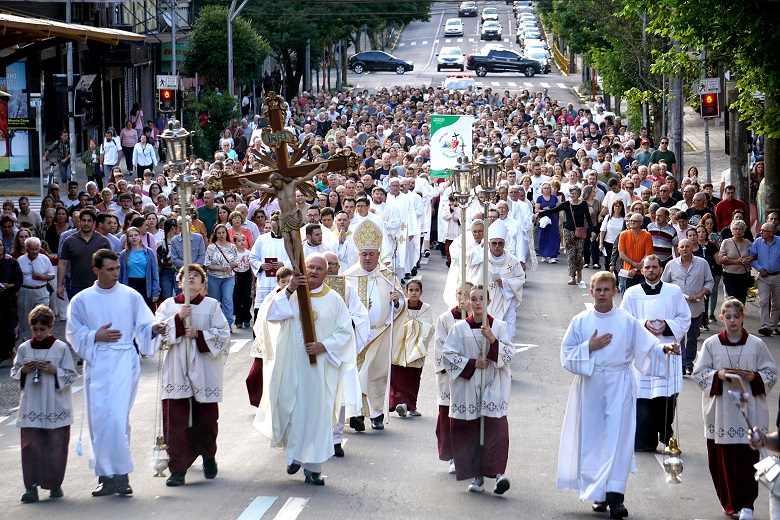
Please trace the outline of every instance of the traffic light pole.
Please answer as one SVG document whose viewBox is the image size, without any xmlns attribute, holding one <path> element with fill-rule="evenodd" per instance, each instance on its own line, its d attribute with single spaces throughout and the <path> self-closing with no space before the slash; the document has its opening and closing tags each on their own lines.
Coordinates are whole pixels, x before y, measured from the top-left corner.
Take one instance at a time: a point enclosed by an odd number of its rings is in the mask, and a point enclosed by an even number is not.
<svg viewBox="0 0 780 520">
<path fill-rule="evenodd" d="M 710 150 L 709 131 L 709 118 L 704 118 L 703 122 L 704 124 L 705 151 L 706 167 L 706 177 L 707 183 L 712 183 L 711 170 Z"/>
<path fill-rule="evenodd" d="M 68 40 L 67 47 L 67 93 L 69 145 L 71 154 L 70 165 L 70 180 L 76 179 L 76 174 L 75 167 L 76 163 L 75 159 L 76 155 L 75 122 L 75 94 L 73 82 L 73 42 Z M 66 5 L 66 20 L 67 24 L 72 24 L 72 13 L 71 0 L 67 0 Z"/>
</svg>

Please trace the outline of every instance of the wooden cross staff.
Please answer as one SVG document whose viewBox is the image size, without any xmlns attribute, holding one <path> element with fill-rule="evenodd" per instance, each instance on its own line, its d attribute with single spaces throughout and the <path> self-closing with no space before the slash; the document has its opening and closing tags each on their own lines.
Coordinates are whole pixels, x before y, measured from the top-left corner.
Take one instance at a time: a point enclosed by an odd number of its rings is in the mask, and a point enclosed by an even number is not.
<svg viewBox="0 0 780 520">
<path fill-rule="evenodd" d="M 245 185 L 251 185 L 267 193 L 274 193 L 279 200 L 282 216 L 277 224 L 280 229 L 284 224 L 285 207 L 294 208 L 296 203 L 294 189 L 284 189 L 285 182 L 293 185 L 314 173 L 321 174 L 348 170 L 350 157 L 342 155 L 323 161 L 295 164 L 305 153 L 308 142 L 300 143 L 293 133 L 285 129 L 284 125 L 287 106 L 284 100 L 273 92 L 269 92 L 264 101 L 266 118 L 270 127 L 262 130 L 261 138 L 266 145 L 274 151 L 275 159 L 263 154 L 255 154 L 255 158 L 261 161 L 266 168 L 262 170 L 244 174 L 222 175 L 217 178 L 212 178 L 207 184 L 208 189 L 219 191 L 234 191 Z M 314 326 L 314 320 L 308 286 L 304 284 L 297 288 L 298 301 L 304 339 L 306 343 L 317 341 Z M 296 259 L 291 257 L 294 271 L 306 274 L 306 268 L 299 228 L 293 233 L 288 233 L 283 239 L 291 241 L 290 249 L 300 252 L 295 266 Z M 275 174 L 280 175 L 286 182 L 270 177 Z M 316 357 L 309 356 L 310 364 L 316 364 Z M 270 187 L 257 185 L 270 182 Z M 288 143 L 293 149 L 291 157 L 288 147 Z"/>
</svg>

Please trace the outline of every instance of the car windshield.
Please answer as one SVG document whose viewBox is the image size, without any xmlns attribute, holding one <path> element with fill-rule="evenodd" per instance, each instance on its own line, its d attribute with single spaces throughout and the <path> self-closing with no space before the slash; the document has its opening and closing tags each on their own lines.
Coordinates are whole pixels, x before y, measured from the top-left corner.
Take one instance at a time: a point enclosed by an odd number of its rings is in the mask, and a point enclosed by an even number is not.
<svg viewBox="0 0 780 520">
<path fill-rule="evenodd" d="M 497 14 L 497 9 L 495 8 L 486 8 L 483 10 L 483 14 Z"/>
<path fill-rule="evenodd" d="M 460 21 L 449 21 L 451 22 L 447 22 L 447 26 L 450 27 L 458 27 L 462 24 L 461 23 Z"/>
<path fill-rule="evenodd" d="M 440 53 L 440 55 L 454 56 L 458 56 L 462 54 L 460 48 L 444 48 Z"/>
<path fill-rule="evenodd" d="M 496 29 L 496 28 L 500 27 L 500 24 L 498 22 L 494 21 L 488 21 L 490 22 L 486 22 L 483 27 L 486 28 Z"/>
<path fill-rule="evenodd" d="M 527 57 L 530 57 L 536 59 L 546 59 L 546 54 L 547 53 L 540 49 L 531 48 L 533 49 L 531 49 L 525 53 Z"/>
<path fill-rule="evenodd" d="M 463 2 L 462 6 L 465 8 L 472 8 L 476 6 L 476 2 L 468 1 L 470 2 Z"/>
</svg>

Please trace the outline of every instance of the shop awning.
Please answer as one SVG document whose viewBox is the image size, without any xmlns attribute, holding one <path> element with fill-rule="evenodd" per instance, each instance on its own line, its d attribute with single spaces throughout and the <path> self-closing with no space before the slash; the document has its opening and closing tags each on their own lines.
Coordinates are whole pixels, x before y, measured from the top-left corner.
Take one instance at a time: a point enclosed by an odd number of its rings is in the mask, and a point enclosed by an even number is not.
<svg viewBox="0 0 780 520">
<path fill-rule="evenodd" d="M 115 29 L 94 27 L 15 15 L 0 13 L 0 53 L 7 54 L 24 46 L 52 38 L 60 38 L 85 42 L 89 40 L 97 41 L 116 46 L 120 41 L 144 42 L 144 36 L 139 34 Z"/>
</svg>

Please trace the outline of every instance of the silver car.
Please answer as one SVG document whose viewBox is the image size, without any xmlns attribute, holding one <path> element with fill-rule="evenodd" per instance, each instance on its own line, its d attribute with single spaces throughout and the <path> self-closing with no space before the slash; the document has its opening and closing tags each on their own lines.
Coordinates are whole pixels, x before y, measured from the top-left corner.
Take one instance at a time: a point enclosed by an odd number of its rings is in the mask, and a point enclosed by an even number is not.
<svg viewBox="0 0 780 520">
<path fill-rule="evenodd" d="M 447 68 L 454 68 L 463 71 L 465 67 L 464 62 L 466 58 L 459 47 L 443 47 L 437 55 L 437 71 Z"/>
</svg>

